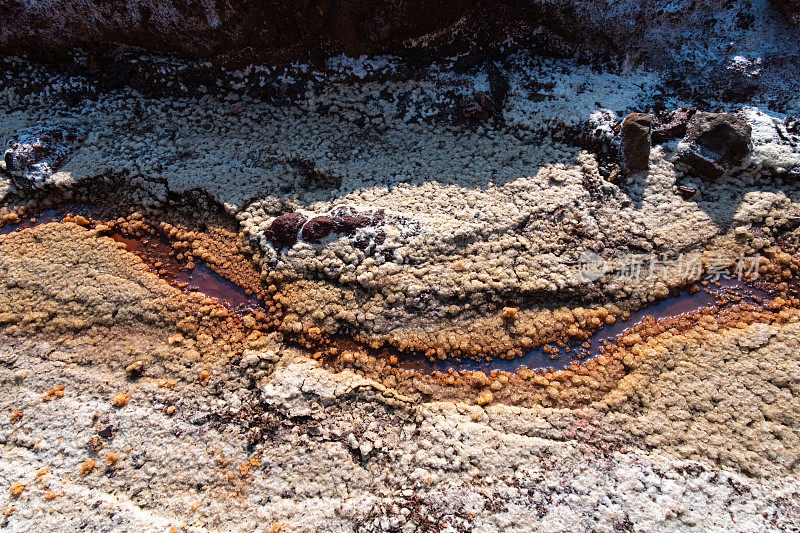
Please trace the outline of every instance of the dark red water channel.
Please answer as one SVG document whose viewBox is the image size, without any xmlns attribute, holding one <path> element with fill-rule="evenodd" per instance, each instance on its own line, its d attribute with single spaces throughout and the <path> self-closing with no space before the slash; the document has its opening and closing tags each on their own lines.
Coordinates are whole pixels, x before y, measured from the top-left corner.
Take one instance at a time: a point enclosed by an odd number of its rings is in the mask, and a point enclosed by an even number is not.
<svg viewBox="0 0 800 533">
<path fill-rule="evenodd" d="M 127 250 L 141 256 L 145 256 L 150 262 L 157 261 L 156 266 L 160 274 L 180 287 L 201 293 L 238 313 L 263 310 L 263 305 L 256 296 L 248 294 L 245 289 L 221 276 L 212 270 L 202 262 L 194 262 L 190 268 L 176 260 L 173 256 L 173 252 L 168 242 L 164 239 L 153 236 L 137 237 L 126 236 L 114 233 L 111 237 L 125 245 Z"/>
<path fill-rule="evenodd" d="M 601 328 L 588 339 L 590 345 L 588 349 L 581 346 L 585 341 L 568 346 L 569 351 L 563 349 L 555 356 L 544 352 L 543 347 L 535 348 L 522 357 L 510 360 L 494 358 L 489 361 L 465 360 L 456 362 L 451 359 L 431 361 L 427 358 L 421 357 L 400 361 L 399 366 L 427 373 L 457 371 L 482 371 L 488 374 L 494 370 L 513 373 L 523 367 L 533 370 L 540 369 L 563 370 L 569 367 L 574 361 L 584 362 L 601 354 L 601 348 L 606 344 L 614 343 L 618 337 L 632 329 L 646 318 L 651 317 L 657 320 L 684 316 L 696 311 L 727 305 L 732 300 L 742 302 L 760 303 L 770 298 L 767 293 L 742 280 L 731 278 L 711 282 L 693 295 L 686 291 L 635 312 L 626 320 L 618 320 L 612 325 Z"/>
<path fill-rule="evenodd" d="M 3 225 L 0 229 L 0 235 L 6 235 L 16 231 L 33 227 L 37 225 L 61 220 L 65 215 L 54 209 L 47 209 L 34 219 L 24 219 L 17 223 Z"/>
<path fill-rule="evenodd" d="M 153 235 L 135 236 L 113 233 L 108 236 L 124 244 L 127 250 L 140 256 L 163 277 L 183 288 L 201 293 L 216 300 L 235 312 L 263 311 L 263 306 L 257 297 L 249 294 L 241 287 L 219 275 L 201 262 L 192 263 L 191 269 L 175 259 L 172 248 L 166 240 Z M 60 221 L 69 214 L 65 211 L 52 209 L 43 212 L 34 219 L 25 219 L 15 224 L 0 226 L 0 235 L 4 235 L 38 225 Z M 72 210 L 71 215 L 80 214 Z"/>
<path fill-rule="evenodd" d="M 181 270 L 176 277 L 176 281 L 187 284 L 189 289 L 200 292 L 211 298 L 215 299 L 224 305 L 238 312 L 263 310 L 263 306 L 256 296 L 250 295 L 241 287 L 219 275 L 202 263 L 198 263 L 192 270 Z"/>
</svg>

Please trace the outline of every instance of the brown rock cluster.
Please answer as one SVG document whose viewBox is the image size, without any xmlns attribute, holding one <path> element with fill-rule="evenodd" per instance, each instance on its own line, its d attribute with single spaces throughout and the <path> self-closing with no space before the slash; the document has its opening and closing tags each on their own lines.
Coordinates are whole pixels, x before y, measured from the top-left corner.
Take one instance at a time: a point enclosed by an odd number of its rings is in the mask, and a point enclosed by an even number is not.
<svg viewBox="0 0 800 533">
<path fill-rule="evenodd" d="M 310 219 L 301 213 L 295 212 L 283 214 L 273 220 L 265 234 L 277 249 L 290 248 L 296 243 L 299 237 L 310 243 L 318 243 L 324 238 L 333 233 L 351 235 L 358 229 L 377 224 L 383 220 L 384 212 L 380 210 L 370 215 L 359 214 L 350 209 L 344 208 L 336 210 L 329 215 L 320 215 Z"/>
</svg>

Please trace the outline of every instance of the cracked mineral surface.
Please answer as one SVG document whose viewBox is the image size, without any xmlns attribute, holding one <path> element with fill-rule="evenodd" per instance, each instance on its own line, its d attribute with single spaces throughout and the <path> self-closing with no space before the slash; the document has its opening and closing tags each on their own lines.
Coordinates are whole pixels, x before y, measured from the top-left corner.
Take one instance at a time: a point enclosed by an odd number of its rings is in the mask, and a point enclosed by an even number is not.
<svg viewBox="0 0 800 533">
<path fill-rule="evenodd" d="M 800 531 L 800 30 L 793 2 L 597 2 L 361 4 L 154 3 L 0 2 L 0 135 L 5 147 L 0 171 L 0 526 L 19 531 L 739 531 Z"/>
</svg>

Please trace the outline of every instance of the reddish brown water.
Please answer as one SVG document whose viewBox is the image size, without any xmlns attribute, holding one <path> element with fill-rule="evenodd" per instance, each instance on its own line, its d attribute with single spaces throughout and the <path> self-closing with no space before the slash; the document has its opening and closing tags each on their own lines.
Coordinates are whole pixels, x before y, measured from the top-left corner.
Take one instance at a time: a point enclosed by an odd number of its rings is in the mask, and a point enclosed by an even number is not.
<svg viewBox="0 0 800 533">
<path fill-rule="evenodd" d="M 198 263 L 192 270 L 181 270 L 176 278 L 179 283 L 186 283 L 190 290 L 201 292 L 207 296 L 214 299 L 233 310 L 238 312 L 255 311 L 264 310 L 263 305 L 257 297 L 249 294 L 241 287 L 219 275 L 204 264 Z"/>
<path fill-rule="evenodd" d="M 169 281 L 174 282 L 180 272 L 185 266 L 175 258 L 173 249 L 166 240 L 152 235 L 137 236 L 125 235 L 118 233 L 114 233 L 109 236 L 116 241 L 124 244 L 127 251 L 131 252 L 143 258 L 155 270 Z"/>
<path fill-rule="evenodd" d="M 156 272 L 168 281 L 188 290 L 200 292 L 236 312 L 263 311 L 263 306 L 256 296 L 250 295 L 241 287 L 219 275 L 201 262 L 192 264 L 191 269 L 176 259 L 172 248 L 167 240 L 154 235 L 136 236 L 118 233 L 108 235 L 113 239 L 124 244 L 127 251 L 137 254 Z M 70 214 L 75 215 L 77 210 L 56 210 L 50 209 L 33 218 L 25 219 L 15 224 L 8 224 L 0 228 L 0 235 L 4 235 L 43 224 L 60 221 Z"/>
<path fill-rule="evenodd" d="M 651 317 L 657 320 L 686 316 L 699 310 L 728 305 L 732 301 L 748 301 L 759 303 L 769 298 L 766 292 L 756 288 L 744 281 L 732 278 L 712 282 L 694 294 L 684 292 L 632 313 L 628 320 L 618 320 L 612 325 L 601 328 L 588 339 L 590 345 L 588 349 L 580 347 L 583 342 L 568 346 L 569 351 L 563 349 L 555 356 L 544 352 L 542 346 L 529 351 L 525 356 L 510 360 L 495 358 L 488 361 L 464 360 L 457 362 L 450 360 L 441 360 L 431 361 L 423 356 L 402 360 L 399 366 L 414 369 L 427 373 L 457 371 L 482 371 L 488 374 L 494 370 L 513 373 L 523 367 L 534 370 L 539 369 L 564 370 L 576 361 L 583 362 L 601 354 L 601 349 L 604 345 L 614 343 L 619 336 L 631 330 L 646 318 Z"/>
<path fill-rule="evenodd" d="M 57 210 L 50 209 L 43 212 L 35 218 L 29 218 L 13 224 L 7 224 L 1 227 L 0 228 L 0 235 L 6 235 L 16 231 L 33 227 L 37 225 L 61 220 L 65 216 Z"/>
<path fill-rule="evenodd" d="M 182 287 L 192 291 L 200 292 L 210 298 L 214 299 L 232 310 L 239 312 L 263 310 L 263 306 L 257 297 L 249 294 L 243 288 L 221 276 L 212 270 L 202 262 L 195 262 L 191 268 L 180 262 L 174 256 L 173 249 L 165 239 L 152 236 L 136 237 L 120 235 L 115 233 L 111 236 L 117 241 L 124 243 L 127 250 L 143 257 L 160 275 Z"/>
</svg>

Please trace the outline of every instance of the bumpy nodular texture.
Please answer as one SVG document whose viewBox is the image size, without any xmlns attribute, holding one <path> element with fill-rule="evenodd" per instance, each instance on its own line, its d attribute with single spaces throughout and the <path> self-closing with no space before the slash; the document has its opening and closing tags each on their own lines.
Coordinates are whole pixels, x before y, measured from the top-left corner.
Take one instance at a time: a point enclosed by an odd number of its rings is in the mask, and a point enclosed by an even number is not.
<svg viewBox="0 0 800 533">
<path fill-rule="evenodd" d="M 0 77 L 0 140 L 11 141 L 0 177 L 0 424 L 1 523 L 13 529 L 262 529 L 267 531 L 722 530 L 798 530 L 800 299 L 798 32 L 791 2 L 540 2 L 530 5 L 418 4 L 350 11 L 345 23 L 334 5 L 96 3 L 69 12 L 70 1 L 2 4 L 8 25 L 0 25 L 1 50 L 46 48 L 57 65 L 4 57 Z M 733 276 L 746 271 L 737 291 L 702 281 L 710 275 Z M 422 23 L 416 16 L 431 9 L 445 12 Z M 156 53 L 167 48 L 202 60 Z M 242 306 L 224 300 L 233 290 Z M 92 41 L 81 53 L 66 49 Z"/>
</svg>

